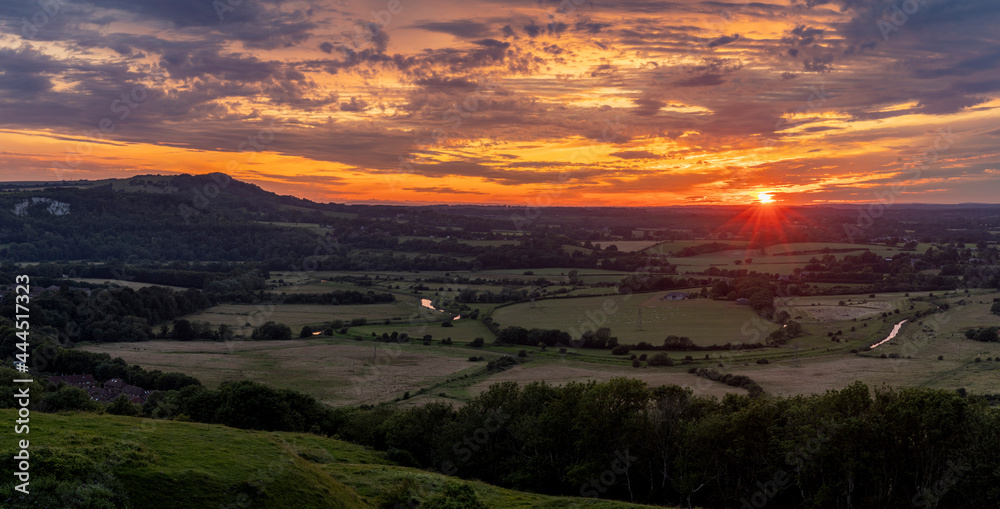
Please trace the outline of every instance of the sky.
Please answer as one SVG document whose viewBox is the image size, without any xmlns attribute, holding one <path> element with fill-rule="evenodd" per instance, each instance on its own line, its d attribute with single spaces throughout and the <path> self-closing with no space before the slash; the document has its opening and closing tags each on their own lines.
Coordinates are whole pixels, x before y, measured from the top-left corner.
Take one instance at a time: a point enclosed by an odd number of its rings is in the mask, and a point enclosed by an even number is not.
<svg viewBox="0 0 1000 509">
<path fill-rule="evenodd" d="M 161 174 L 224 172 L 269 190 L 323 202 L 626 206 L 753 203 L 762 192 L 784 203 L 1000 203 L 1000 2 L 994 0 L 775 0 L 771 1 L 533 0 L 37 0 L 0 3 L 0 180 L 74 180 Z"/>
</svg>

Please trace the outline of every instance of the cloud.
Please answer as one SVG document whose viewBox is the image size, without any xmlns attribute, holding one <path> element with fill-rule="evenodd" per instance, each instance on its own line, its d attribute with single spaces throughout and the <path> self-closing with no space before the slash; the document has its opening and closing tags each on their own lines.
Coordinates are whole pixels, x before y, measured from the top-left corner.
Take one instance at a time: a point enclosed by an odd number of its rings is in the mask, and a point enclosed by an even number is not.
<svg viewBox="0 0 1000 509">
<path fill-rule="evenodd" d="M 445 33 L 463 39 L 475 39 L 480 38 L 492 31 L 492 27 L 487 23 L 464 19 L 460 20 L 436 21 L 423 21 L 412 24 L 411 27 L 434 32 Z"/>
<path fill-rule="evenodd" d="M 740 38 L 740 34 L 734 34 L 730 36 L 722 36 L 713 40 L 709 42 L 707 46 L 710 48 L 714 48 L 720 46 L 726 45 L 736 41 Z"/>
<path fill-rule="evenodd" d="M 652 152 L 641 150 L 634 150 L 632 151 L 622 151 L 610 153 L 609 155 L 622 159 L 658 159 L 662 157 Z"/>
</svg>

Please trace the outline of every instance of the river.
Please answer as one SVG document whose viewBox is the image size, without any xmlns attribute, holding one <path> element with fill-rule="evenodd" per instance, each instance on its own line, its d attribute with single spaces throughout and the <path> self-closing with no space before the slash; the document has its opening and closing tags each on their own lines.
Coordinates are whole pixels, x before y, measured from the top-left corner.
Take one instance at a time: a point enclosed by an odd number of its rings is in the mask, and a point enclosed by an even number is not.
<svg viewBox="0 0 1000 509">
<path fill-rule="evenodd" d="M 432 305 L 432 301 L 429 299 L 421 299 L 421 305 L 426 308 L 437 311 L 443 312 L 445 312 L 436 308 Z M 454 317 L 453 316 L 452 320 L 457 320 L 461 317 L 458 315 Z"/>
<path fill-rule="evenodd" d="M 902 326 L 907 320 L 903 320 L 896 324 L 893 329 L 886 338 L 879 342 L 871 346 L 871 350 L 893 339 L 898 333 Z"/>
</svg>

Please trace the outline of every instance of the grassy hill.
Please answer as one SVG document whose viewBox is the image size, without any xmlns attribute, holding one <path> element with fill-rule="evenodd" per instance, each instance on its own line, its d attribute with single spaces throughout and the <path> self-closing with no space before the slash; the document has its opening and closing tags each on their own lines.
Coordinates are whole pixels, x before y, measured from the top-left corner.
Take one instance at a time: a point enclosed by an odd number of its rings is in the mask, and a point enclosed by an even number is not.
<svg viewBox="0 0 1000 509">
<path fill-rule="evenodd" d="M 396 466 L 377 452 L 356 445 L 308 434 L 249 431 L 214 425 L 82 413 L 66 414 L 35 413 L 31 415 L 30 451 L 31 495 L 25 496 L 14 491 L 12 482 L 4 481 L 2 508 L 140 508 L 145 509 L 240 508 L 336 508 L 407 507 L 433 507 L 464 508 L 638 508 L 647 506 L 585 498 L 557 497 L 518 492 L 420 470 Z M 9 473 L 14 471 L 15 437 L 9 435 L 0 448 L 2 469 Z M 8 409 L 0 410 L 1 421 L 14 423 L 17 412 Z"/>
</svg>

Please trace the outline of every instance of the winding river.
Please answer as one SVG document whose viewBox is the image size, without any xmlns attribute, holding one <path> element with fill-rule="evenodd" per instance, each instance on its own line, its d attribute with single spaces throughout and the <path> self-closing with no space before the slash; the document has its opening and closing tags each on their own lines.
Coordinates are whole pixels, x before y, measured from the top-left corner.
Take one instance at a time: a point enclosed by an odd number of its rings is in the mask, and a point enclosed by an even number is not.
<svg viewBox="0 0 1000 509">
<path fill-rule="evenodd" d="M 436 308 L 432 305 L 432 301 L 429 299 L 421 299 L 421 306 L 422 306 L 429 309 L 441 312 L 445 312 L 442 310 L 440 310 Z M 452 317 L 452 320 L 457 320 L 461 317 L 459 315 Z"/>
<path fill-rule="evenodd" d="M 886 338 L 879 342 L 871 346 L 870 348 L 873 349 L 893 339 L 898 333 L 902 326 L 907 320 L 903 320 L 896 324 L 893 329 Z"/>
</svg>

